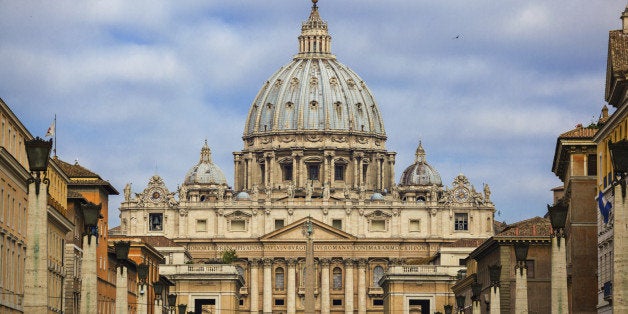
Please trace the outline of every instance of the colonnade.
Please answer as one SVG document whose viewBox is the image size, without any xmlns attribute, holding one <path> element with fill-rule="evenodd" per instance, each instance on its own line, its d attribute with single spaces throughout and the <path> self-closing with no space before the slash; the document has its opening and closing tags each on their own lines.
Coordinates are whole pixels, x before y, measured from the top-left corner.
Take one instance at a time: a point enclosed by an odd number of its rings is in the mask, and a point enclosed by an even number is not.
<svg viewBox="0 0 628 314">
<path fill-rule="evenodd" d="M 303 307 L 297 305 L 297 294 L 302 294 L 304 290 L 304 282 L 297 283 L 297 266 L 300 262 L 295 258 L 290 258 L 283 260 L 275 260 L 271 258 L 251 260 L 249 264 L 251 277 L 250 284 L 250 313 L 259 313 L 259 297 L 261 292 L 262 302 L 262 313 L 273 313 L 275 296 L 279 295 L 283 297 L 285 292 L 285 309 L 287 314 L 295 314 L 298 308 Z M 341 262 L 344 267 L 342 280 L 344 292 L 342 303 L 345 313 L 353 313 L 356 309 L 354 283 L 354 272 L 357 271 L 357 314 L 365 314 L 366 310 L 368 286 L 367 277 L 367 259 L 342 259 Z M 330 313 L 333 284 L 330 280 L 333 269 L 338 266 L 337 260 L 325 259 L 319 259 L 317 263 L 321 276 L 320 282 L 316 281 L 316 292 L 318 296 L 317 307 L 323 314 Z M 280 288 L 276 288 L 276 278 L 273 278 L 274 269 L 279 265 L 287 268 L 287 278 L 285 282 L 287 286 Z M 260 268 L 263 275 L 263 284 L 262 291 L 259 291 L 258 279 Z"/>
</svg>

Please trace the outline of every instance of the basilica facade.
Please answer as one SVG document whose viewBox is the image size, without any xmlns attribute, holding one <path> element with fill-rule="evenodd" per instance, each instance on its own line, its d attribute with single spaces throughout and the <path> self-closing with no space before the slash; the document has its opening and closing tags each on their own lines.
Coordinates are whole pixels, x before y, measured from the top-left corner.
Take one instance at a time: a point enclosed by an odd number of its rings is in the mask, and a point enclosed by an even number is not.
<svg viewBox="0 0 628 314">
<path fill-rule="evenodd" d="M 428 164 L 426 150 L 418 143 L 414 163 L 406 167 L 398 182 L 395 176 L 395 152 L 387 150 L 384 123 L 374 96 L 361 78 L 332 54 L 328 24 L 320 18 L 317 4 L 314 0 L 309 17 L 301 26 L 297 54 L 265 82 L 251 105 L 243 131 L 243 150 L 234 153 L 234 183 L 227 182 L 222 168 L 214 163 L 207 142 L 201 148 L 199 162 L 191 167 L 177 191 L 169 191 L 161 177 L 154 175 L 143 190 L 134 192 L 128 184 L 121 207 L 119 232 L 127 236 L 156 236 L 168 238 L 185 249 L 182 260 L 165 251 L 166 263 L 187 265 L 166 273 L 175 286 L 175 291 L 190 310 L 210 306 L 214 313 L 300 313 L 305 311 L 305 288 L 309 283 L 315 287 L 315 312 L 323 313 L 432 313 L 455 301 L 450 289 L 464 265 L 464 258 L 483 240 L 493 235 L 494 207 L 487 184 L 477 190 L 462 173 L 444 185 L 438 171 Z M 305 278 L 306 233 L 304 225 L 309 225 L 314 249 L 314 278 Z M 225 252 L 235 252 L 231 267 L 207 267 L 219 263 Z M 235 278 L 235 285 L 213 285 L 211 279 Z M 236 276 L 219 276 L 232 269 Z"/>
</svg>

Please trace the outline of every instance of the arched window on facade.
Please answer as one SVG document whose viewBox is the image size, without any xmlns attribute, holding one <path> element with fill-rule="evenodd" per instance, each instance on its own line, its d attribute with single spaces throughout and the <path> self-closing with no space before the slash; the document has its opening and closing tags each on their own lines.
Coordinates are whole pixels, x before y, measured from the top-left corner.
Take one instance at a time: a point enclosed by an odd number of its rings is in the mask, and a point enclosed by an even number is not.
<svg viewBox="0 0 628 314">
<path fill-rule="evenodd" d="M 284 290 L 284 269 L 281 267 L 279 267 L 275 269 L 275 290 Z"/>
<path fill-rule="evenodd" d="M 333 289 L 336 290 L 341 290 L 342 288 L 342 272 L 341 268 L 337 267 L 336 266 L 333 270 L 333 276 L 332 280 L 333 284 Z"/>
<path fill-rule="evenodd" d="M 383 267 L 379 266 L 376 266 L 373 270 L 373 286 L 375 287 L 379 287 L 379 280 L 383 277 L 384 273 L 384 271 Z"/>
</svg>

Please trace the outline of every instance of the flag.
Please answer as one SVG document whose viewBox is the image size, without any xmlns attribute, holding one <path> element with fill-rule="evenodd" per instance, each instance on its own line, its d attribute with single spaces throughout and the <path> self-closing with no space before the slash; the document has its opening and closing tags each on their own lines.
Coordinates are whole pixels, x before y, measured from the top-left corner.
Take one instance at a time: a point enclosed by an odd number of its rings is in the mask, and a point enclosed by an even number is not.
<svg viewBox="0 0 628 314">
<path fill-rule="evenodd" d="M 51 124 L 48 129 L 46 134 L 45 137 L 50 137 L 54 136 L 55 132 L 56 122 L 56 118 Z"/>
<path fill-rule="evenodd" d="M 604 200 L 604 194 L 600 191 L 597 199 L 600 212 L 603 218 L 605 224 L 608 223 L 609 215 L 612 208 L 612 203 L 608 201 L 607 200 L 605 205 Z"/>
</svg>

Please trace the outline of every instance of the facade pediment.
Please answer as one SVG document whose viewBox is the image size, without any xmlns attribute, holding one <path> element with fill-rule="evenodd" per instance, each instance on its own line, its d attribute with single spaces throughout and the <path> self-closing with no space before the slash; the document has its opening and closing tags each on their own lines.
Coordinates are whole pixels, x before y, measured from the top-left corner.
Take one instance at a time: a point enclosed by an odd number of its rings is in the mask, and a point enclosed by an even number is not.
<svg viewBox="0 0 628 314">
<path fill-rule="evenodd" d="M 309 219 L 312 223 L 314 232 L 312 237 L 318 241 L 324 240 L 353 240 L 357 239 L 355 236 L 338 229 L 312 218 L 311 218 L 303 218 L 279 229 L 265 235 L 260 238 L 260 241 L 274 241 L 297 240 L 305 240 L 304 227 L 305 222 Z"/>
</svg>

